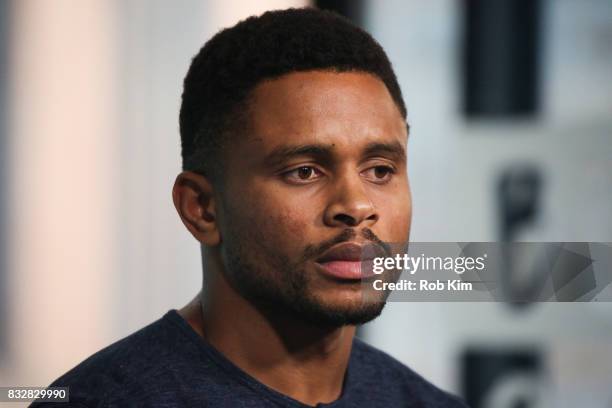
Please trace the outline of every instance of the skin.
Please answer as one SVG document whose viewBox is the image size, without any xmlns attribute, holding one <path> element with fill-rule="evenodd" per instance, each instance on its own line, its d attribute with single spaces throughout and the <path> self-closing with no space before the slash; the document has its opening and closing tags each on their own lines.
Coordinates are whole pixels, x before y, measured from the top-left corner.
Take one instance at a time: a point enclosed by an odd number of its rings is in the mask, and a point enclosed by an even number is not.
<svg viewBox="0 0 612 408">
<path fill-rule="evenodd" d="M 367 229 L 384 242 L 407 242 L 409 235 L 412 210 L 405 151 L 407 140 L 406 123 L 382 81 L 373 75 L 357 72 L 308 71 L 292 73 L 260 83 L 251 93 L 248 127 L 226 153 L 223 186 L 195 173 L 186 171 L 178 175 L 173 190 L 174 204 L 185 226 L 201 244 L 204 274 L 203 290 L 192 302 L 179 311 L 195 331 L 236 365 L 267 386 L 306 404 L 335 401 L 340 395 L 355 330 L 355 325 L 340 325 L 324 319 L 318 322 L 292 309 L 290 282 L 297 276 L 302 277 L 303 291 L 295 295 L 320 309 L 347 315 L 358 315 L 363 308 L 381 309 L 385 299 L 376 299 L 364 306 L 361 282 L 332 279 L 314 262 L 320 251 L 339 238 L 361 244 L 372 242 L 362 233 Z M 296 147 L 318 147 L 293 155 L 270 155 Z M 254 293 L 258 283 L 271 292 Z"/>
</svg>

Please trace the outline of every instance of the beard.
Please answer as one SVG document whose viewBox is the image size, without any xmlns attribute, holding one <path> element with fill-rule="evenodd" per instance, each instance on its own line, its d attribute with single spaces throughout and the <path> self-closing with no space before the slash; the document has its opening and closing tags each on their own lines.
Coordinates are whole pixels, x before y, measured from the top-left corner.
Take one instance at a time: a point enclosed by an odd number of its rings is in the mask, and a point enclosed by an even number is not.
<svg viewBox="0 0 612 408">
<path fill-rule="evenodd" d="M 337 243 L 349 241 L 357 235 L 353 229 L 346 229 L 338 237 L 315 246 L 309 245 L 298 260 L 294 260 L 276 251 L 267 251 L 258 247 L 253 241 L 246 242 L 235 236 L 231 246 L 224 246 L 222 251 L 228 280 L 231 286 L 243 297 L 262 312 L 275 314 L 283 313 L 309 324 L 320 327 L 338 327 L 346 325 L 357 325 L 367 323 L 380 315 L 385 306 L 388 293 L 382 293 L 374 299 L 362 296 L 362 302 L 341 302 L 337 304 L 326 302 L 313 294 L 314 278 L 315 271 L 307 271 L 308 264 Z M 365 229 L 362 235 L 378 244 L 382 244 L 371 230 Z"/>
</svg>

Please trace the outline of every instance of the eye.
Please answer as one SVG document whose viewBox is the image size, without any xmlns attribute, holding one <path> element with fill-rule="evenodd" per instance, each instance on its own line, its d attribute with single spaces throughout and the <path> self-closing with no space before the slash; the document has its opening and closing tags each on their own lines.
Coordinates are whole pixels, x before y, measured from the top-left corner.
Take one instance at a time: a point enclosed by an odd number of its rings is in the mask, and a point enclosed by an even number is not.
<svg viewBox="0 0 612 408">
<path fill-rule="evenodd" d="M 373 182 L 381 184 L 388 182 L 392 177 L 396 170 L 392 167 L 384 165 L 378 165 L 380 166 L 375 166 L 364 171 L 366 178 Z"/>
<path fill-rule="evenodd" d="M 288 171 L 282 175 L 289 181 L 295 183 L 307 183 L 317 179 L 322 175 L 321 171 L 312 166 L 302 166 L 295 169 Z"/>
</svg>

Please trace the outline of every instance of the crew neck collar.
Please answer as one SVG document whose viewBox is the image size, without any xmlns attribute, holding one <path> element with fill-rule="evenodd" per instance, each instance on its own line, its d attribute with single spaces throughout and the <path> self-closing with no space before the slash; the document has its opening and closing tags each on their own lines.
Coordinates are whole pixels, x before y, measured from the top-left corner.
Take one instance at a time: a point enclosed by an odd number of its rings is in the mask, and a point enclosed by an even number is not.
<svg viewBox="0 0 612 408">
<path fill-rule="evenodd" d="M 219 367 L 231 377 L 259 394 L 264 398 L 281 406 L 289 406 L 297 408 L 337 408 L 342 406 L 347 399 L 353 384 L 351 371 L 353 350 L 351 350 L 351 354 L 345 375 L 343 387 L 340 397 L 335 401 L 328 403 L 320 403 L 314 406 L 305 404 L 273 389 L 262 383 L 241 369 L 197 333 L 179 313 L 176 309 L 171 309 L 164 315 L 163 319 L 173 324 L 179 328 L 183 334 L 214 362 Z"/>
</svg>

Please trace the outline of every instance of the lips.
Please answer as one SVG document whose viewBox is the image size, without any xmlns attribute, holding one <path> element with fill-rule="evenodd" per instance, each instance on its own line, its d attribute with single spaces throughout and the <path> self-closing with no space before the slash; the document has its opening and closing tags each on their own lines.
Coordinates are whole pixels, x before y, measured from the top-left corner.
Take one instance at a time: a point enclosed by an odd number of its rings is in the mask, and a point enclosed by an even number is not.
<svg viewBox="0 0 612 408">
<path fill-rule="evenodd" d="M 356 280 L 366 278 L 373 275 L 372 268 L 372 258 L 379 256 L 384 256 L 384 251 L 376 245 L 370 244 L 362 245 L 355 243 L 348 242 L 336 245 L 325 252 L 321 257 L 316 260 L 316 263 L 321 266 L 324 272 L 332 277 L 345 280 Z"/>
</svg>

